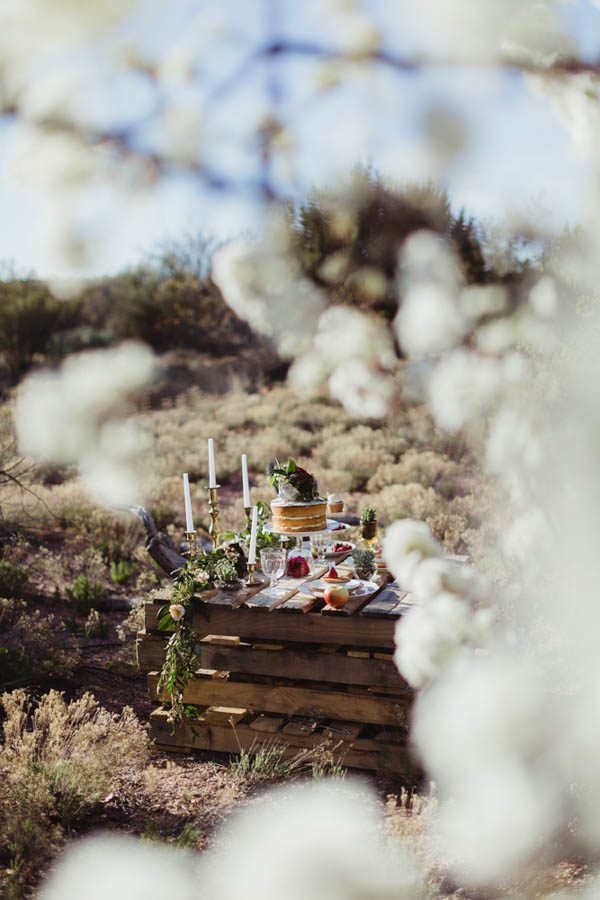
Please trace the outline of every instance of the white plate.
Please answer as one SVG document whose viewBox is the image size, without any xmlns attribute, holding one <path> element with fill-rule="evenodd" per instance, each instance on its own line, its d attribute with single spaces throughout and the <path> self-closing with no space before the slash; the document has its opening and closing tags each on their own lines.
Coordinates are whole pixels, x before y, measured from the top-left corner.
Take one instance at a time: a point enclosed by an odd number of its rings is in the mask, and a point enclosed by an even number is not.
<svg viewBox="0 0 600 900">
<path fill-rule="evenodd" d="M 337 585 L 346 587 L 350 593 L 354 593 L 360 586 L 361 582 L 357 579 L 351 579 L 346 582 L 326 582 L 322 579 L 318 579 L 314 581 L 308 582 L 305 585 L 311 594 L 314 593 L 322 593 L 328 587 L 332 587 Z"/>
<path fill-rule="evenodd" d="M 351 581 L 339 586 L 345 586 L 350 592 L 351 599 L 356 598 L 365 597 L 379 590 L 379 585 L 369 581 L 364 581 L 353 579 Z M 310 591 L 311 586 L 315 586 L 320 583 L 324 586 L 331 587 L 334 585 L 324 583 L 319 580 L 318 581 L 305 583 L 300 588 L 300 593 L 310 596 L 322 597 L 322 593 Z M 354 585 L 355 587 L 350 589 L 349 585 Z"/>
<path fill-rule="evenodd" d="M 335 560 L 350 553 L 355 548 L 355 544 L 349 542 L 341 541 L 338 543 L 344 543 L 348 544 L 349 548 L 348 550 L 333 551 L 330 549 L 327 550 L 325 554 L 326 559 L 330 559 Z M 333 547 L 332 543 L 329 547 Z"/>
<path fill-rule="evenodd" d="M 352 526 L 331 519 L 327 519 L 327 530 L 331 532 L 340 533 L 340 534 L 351 529 Z"/>
</svg>

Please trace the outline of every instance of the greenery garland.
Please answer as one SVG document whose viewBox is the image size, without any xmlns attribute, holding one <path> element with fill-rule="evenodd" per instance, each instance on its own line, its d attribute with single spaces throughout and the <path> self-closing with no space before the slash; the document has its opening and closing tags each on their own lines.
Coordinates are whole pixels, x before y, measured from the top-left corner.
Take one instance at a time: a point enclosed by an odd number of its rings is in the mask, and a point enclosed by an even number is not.
<svg viewBox="0 0 600 900">
<path fill-rule="evenodd" d="M 217 584 L 239 586 L 239 580 L 247 573 L 247 556 L 250 539 L 250 529 L 222 535 L 223 543 L 217 548 L 200 554 L 189 561 L 176 573 L 173 583 L 171 602 L 160 609 L 157 617 L 159 630 L 171 634 L 166 647 L 165 658 L 159 677 L 158 688 L 159 693 L 166 692 L 169 698 L 169 718 L 174 732 L 184 719 L 192 720 L 196 718 L 196 707 L 183 703 L 184 691 L 199 664 L 200 647 L 193 623 L 194 614 L 206 615 L 202 594 Z M 265 527 L 269 512 L 268 504 L 259 503 L 259 525 L 257 535 L 257 550 L 280 546 L 280 537 L 268 531 Z"/>
</svg>

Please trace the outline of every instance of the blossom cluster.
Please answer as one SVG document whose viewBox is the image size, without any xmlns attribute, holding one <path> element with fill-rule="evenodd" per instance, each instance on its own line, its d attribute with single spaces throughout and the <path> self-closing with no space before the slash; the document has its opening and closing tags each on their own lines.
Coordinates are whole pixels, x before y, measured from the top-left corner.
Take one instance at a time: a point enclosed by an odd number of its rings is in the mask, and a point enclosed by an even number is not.
<svg viewBox="0 0 600 900">
<path fill-rule="evenodd" d="M 154 356 L 145 345 L 129 342 L 112 349 L 92 351 L 69 357 L 58 371 L 42 370 L 31 375 L 22 383 L 18 393 L 15 416 L 18 439 L 22 451 L 33 459 L 46 460 L 60 465 L 76 464 L 88 490 L 97 502 L 107 506 L 122 507 L 139 502 L 141 489 L 138 476 L 140 454 L 149 449 L 148 438 L 131 420 L 123 417 L 128 398 L 151 382 L 154 372 Z"/>
</svg>

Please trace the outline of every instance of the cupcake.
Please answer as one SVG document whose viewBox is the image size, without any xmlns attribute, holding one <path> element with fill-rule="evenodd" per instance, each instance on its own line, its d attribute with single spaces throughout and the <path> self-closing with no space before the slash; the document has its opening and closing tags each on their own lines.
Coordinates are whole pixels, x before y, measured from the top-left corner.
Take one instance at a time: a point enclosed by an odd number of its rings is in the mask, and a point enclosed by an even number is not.
<svg viewBox="0 0 600 900">
<path fill-rule="evenodd" d="M 331 516 L 337 513 L 341 513 L 344 508 L 344 503 L 341 497 L 333 493 L 329 493 L 327 500 L 327 514 Z"/>
</svg>

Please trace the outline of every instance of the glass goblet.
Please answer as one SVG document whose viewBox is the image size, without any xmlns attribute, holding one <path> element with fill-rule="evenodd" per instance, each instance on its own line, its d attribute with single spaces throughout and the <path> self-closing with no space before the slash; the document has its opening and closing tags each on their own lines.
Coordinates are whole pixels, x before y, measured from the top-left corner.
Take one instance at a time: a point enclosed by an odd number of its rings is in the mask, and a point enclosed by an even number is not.
<svg viewBox="0 0 600 900">
<path fill-rule="evenodd" d="M 287 554 L 285 550 L 280 548 L 268 548 L 260 551 L 261 565 L 264 574 L 270 578 L 269 592 L 273 594 L 277 593 L 276 587 L 278 579 L 284 574 L 286 567 Z"/>
<path fill-rule="evenodd" d="M 311 547 L 316 554 L 316 564 L 321 566 L 326 564 L 325 555 L 327 547 L 330 541 L 330 537 L 329 533 L 325 531 L 326 532 L 316 532 L 310 535 L 310 539 Z"/>
</svg>

